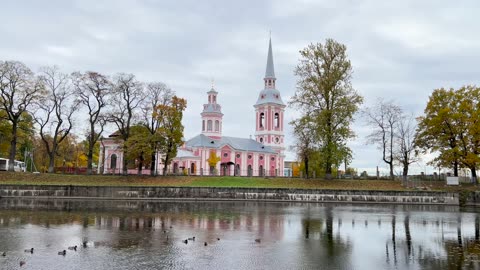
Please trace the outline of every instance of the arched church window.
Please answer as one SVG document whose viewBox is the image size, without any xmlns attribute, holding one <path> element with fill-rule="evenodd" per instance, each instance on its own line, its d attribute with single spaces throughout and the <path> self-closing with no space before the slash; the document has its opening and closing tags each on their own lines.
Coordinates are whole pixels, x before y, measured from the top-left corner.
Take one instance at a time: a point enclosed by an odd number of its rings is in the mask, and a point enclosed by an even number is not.
<svg viewBox="0 0 480 270">
<path fill-rule="evenodd" d="M 263 137 L 260 137 L 259 141 L 261 142 L 259 143 L 263 143 Z"/>
<path fill-rule="evenodd" d="M 261 128 L 265 127 L 264 126 L 264 120 L 265 116 L 263 112 L 261 113 L 260 114 L 259 123 Z"/>
<path fill-rule="evenodd" d="M 209 94 L 208 101 L 210 104 L 211 102 L 211 96 Z"/>
<path fill-rule="evenodd" d="M 278 128 L 280 127 L 279 114 L 280 113 L 275 113 L 274 117 L 275 123 L 275 127 Z"/>
<path fill-rule="evenodd" d="M 203 120 L 202 123 L 202 131 L 205 131 L 205 120 Z"/>
<path fill-rule="evenodd" d="M 219 130 L 219 128 L 220 124 L 218 120 L 216 120 L 215 123 L 215 131 L 218 132 Z"/>
<path fill-rule="evenodd" d="M 116 169 L 117 161 L 117 156 L 116 154 L 112 154 L 111 156 L 110 167 L 112 169 Z"/>
<path fill-rule="evenodd" d="M 216 103 L 216 96 L 213 96 L 213 103 Z"/>
<path fill-rule="evenodd" d="M 207 131 L 212 131 L 212 120 L 208 120 L 207 123 Z"/>
</svg>

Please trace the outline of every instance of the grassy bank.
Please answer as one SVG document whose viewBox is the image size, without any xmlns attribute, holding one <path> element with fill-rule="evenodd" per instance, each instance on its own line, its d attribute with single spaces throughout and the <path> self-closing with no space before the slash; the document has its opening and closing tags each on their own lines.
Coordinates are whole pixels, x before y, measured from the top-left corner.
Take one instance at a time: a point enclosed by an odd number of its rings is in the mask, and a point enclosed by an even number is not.
<svg viewBox="0 0 480 270">
<path fill-rule="evenodd" d="M 0 184 L 29 185 L 65 185 L 88 186 L 168 186 L 201 187 L 247 187 L 270 188 L 294 188 L 317 189 L 356 190 L 389 190 L 396 191 L 413 189 L 403 187 L 399 181 L 381 180 L 331 180 L 313 179 L 283 178 L 269 178 L 237 177 L 210 177 L 176 176 L 161 177 L 139 176 L 134 175 L 126 176 L 96 175 L 87 176 L 83 175 L 41 174 L 22 173 L 0 172 Z M 451 191 L 476 190 L 478 187 L 471 185 L 463 185 L 459 187 L 446 187 L 444 182 L 414 182 L 416 188 L 422 188 L 430 190 Z"/>
</svg>

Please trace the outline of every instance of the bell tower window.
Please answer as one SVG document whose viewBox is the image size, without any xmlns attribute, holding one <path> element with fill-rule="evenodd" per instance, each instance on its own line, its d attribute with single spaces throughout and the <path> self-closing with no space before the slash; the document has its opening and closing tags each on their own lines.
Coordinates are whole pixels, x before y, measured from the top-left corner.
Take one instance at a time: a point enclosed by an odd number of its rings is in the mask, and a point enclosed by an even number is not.
<svg viewBox="0 0 480 270">
<path fill-rule="evenodd" d="M 260 112 L 259 123 L 260 128 L 263 128 L 264 126 L 264 120 L 265 116 L 263 112 L 261 114 Z"/>
<path fill-rule="evenodd" d="M 274 118 L 275 123 L 275 127 L 278 128 L 280 127 L 279 114 L 280 113 L 275 113 Z"/>
<path fill-rule="evenodd" d="M 215 131 L 218 132 L 220 127 L 219 128 L 220 124 L 218 120 L 216 120 L 215 123 Z"/>
<path fill-rule="evenodd" d="M 212 131 L 212 120 L 208 120 L 207 123 L 207 131 Z"/>
</svg>

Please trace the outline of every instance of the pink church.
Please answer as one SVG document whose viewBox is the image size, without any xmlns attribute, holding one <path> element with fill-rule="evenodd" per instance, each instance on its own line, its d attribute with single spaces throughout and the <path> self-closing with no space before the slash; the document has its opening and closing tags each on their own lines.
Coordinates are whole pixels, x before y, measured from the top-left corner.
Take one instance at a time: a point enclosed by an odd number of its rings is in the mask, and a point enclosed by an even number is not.
<svg viewBox="0 0 480 270">
<path fill-rule="evenodd" d="M 217 103 L 218 92 L 213 88 L 207 92 L 208 98 L 208 103 L 204 104 L 201 116 L 202 130 L 200 134 L 185 142 L 182 147 L 178 149 L 177 156 L 172 160 L 168 171 L 175 174 L 204 175 L 257 176 L 283 176 L 284 164 L 284 113 L 285 105 L 282 100 L 280 93 L 276 88 L 276 79 L 274 69 L 271 40 L 269 44 L 266 71 L 264 79 L 264 89 L 260 91 L 257 101 L 254 105 L 256 122 L 255 127 L 255 139 L 223 136 L 222 132 L 223 122 L 223 114 L 221 110 L 221 105 Z M 121 149 L 112 137 L 104 140 L 100 153 L 104 150 L 105 158 L 101 157 L 100 160 L 105 160 L 104 173 L 121 173 L 122 159 Z M 164 165 L 159 158 L 156 170 L 161 173 Z M 212 155 L 218 160 L 214 165 Z M 135 169 L 130 173 L 136 173 Z M 99 163 L 99 168 L 103 167 Z"/>
</svg>

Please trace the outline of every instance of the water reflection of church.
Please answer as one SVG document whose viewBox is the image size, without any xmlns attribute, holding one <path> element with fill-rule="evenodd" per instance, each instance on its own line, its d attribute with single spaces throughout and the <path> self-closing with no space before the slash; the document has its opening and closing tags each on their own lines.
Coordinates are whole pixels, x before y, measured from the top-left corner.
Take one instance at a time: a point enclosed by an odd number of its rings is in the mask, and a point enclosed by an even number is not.
<svg viewBox="0 0 480 270">
<path fill-rule="evenodd" d="M 270 39 L 267 59 L 266 72 L 264 78 L 264 88 L 260 91 L 257 101 L 254 106 L 255 110 L 255 139 L 226 136 L 222 135 L 223 119 L 223 114 L 217 98 L 219 93 L 213 87 L 207 92 L 208 103 L 204 104 L 201 114 L 201 121 L 202 130 L 200 134 L 185 142 L 173 160 L 169 169 L 170 173 L 187 173 L 193 175 L 207 175 L 258 176 L 283 176 L 284 164 L 284 112 L 285 106 L 280 95 L 280 91 L 276 89 L 276 80 L 273 60 L 272 45 Z M 115 138 L 111 137 L 103 141 L 106 164 L 105 173 L 117 173 L 121 171 L 123 154 L 121 148 Z M 163 171 L 163 163 L 157 164 L 158 171 Z M 237 117 L 242 117 L 246 114 L 239 112 Z M 136 169 L 131 171 L 136 174 Z"/>
</svg>

